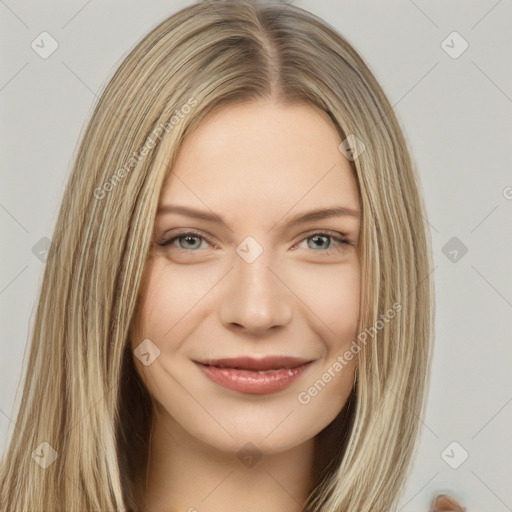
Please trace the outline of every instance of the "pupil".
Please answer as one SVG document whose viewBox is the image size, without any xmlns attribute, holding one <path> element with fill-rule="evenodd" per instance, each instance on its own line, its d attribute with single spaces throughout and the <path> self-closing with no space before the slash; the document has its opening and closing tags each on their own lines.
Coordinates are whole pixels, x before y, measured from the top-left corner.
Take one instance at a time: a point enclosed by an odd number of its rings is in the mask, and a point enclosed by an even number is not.
<svg viewBox="0 0 512 512">
<path fill-rule="evenodd" d="M 190 245 L 194 246 L 194 240 L 197 240 L 198 238 L 194 236 L 186 236 L 182 239 L 184 239 L 188 245 L 189 244 L 191 240 L 193 242 Z"/>
<path fill-rule="evenodd" d="M 314 241 L 315 239 L 317 240 L 321 239 L 320 240 L 324 239 L 322 240 L 326 241 L 328 237 L 324 236 L 317 235 L 312 238 Z M 322 242 L 319 243 L 321 244 L 316 244 L 317 248 L 318 247 L 322 245 Z"/>
</svg>

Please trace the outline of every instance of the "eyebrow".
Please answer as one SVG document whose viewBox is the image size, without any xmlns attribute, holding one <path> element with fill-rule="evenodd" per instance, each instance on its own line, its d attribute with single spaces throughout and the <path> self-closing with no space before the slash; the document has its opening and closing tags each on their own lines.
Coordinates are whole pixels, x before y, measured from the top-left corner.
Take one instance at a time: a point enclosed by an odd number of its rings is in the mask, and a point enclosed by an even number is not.
<svg viewBox="0 0 512 512">
<path fill-rule="evenodd" d="M 299 214 L 291 218 L 287 223 L 288 226 L 336 217 L 352 217 L 359 220 L 361 216 L 357 210 L 343 206 L 334 206 L 313 210 Z M 158 208 L 157 215 L 168 213 L 175 213 L 219 224 L 221 223 L 229 227 L 223 218 L 215 214 L 180 205 L 163 205 Z M 280 222 L 279 220 L 276 224 Z"/>
</svg>

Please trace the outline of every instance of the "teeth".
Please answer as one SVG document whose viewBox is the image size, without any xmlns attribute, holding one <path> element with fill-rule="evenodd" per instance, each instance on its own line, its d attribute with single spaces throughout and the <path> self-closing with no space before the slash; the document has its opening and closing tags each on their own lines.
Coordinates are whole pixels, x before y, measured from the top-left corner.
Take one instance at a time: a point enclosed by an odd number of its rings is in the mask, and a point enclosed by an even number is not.
<svg viewBox="0 0 512 512">
<path fill-rule="evenodd" d="M 241 368 L 236 367 L 231 369 L 236 370 L 253 371 L 259 374 L 264 374 L 276 371 L 286 369 L 284 370 L 288 370 L 288 373 L 290 376 L 294 374 L 293 369 L 285 368 L 274 368 L 266 370 L 250 370 L 245 368 Z M 229 367 L 221 366 L 217 366 L 217 368 L 222 369 L 231 368 Z"/>
</svg>

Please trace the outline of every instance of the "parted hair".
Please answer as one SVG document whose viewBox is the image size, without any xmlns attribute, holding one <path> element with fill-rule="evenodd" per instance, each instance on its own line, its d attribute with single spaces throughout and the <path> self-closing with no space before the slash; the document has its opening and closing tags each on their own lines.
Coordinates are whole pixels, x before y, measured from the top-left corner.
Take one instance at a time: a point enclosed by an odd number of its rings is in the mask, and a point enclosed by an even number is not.
<svg viewBox="0 0 512 512">
<path fill-rule="evenodd" d="M 201 0 L 183 9 L 154 27 L 125 57 L 105 85 L 79 141 L 52 238 L 33 325 L 16 419 L 0 469 L 0 509 L 4 512 L 50 511 L 54 512 L 135 511 L 135 468 L 146 461 L 151 417 L 151 398 L 136 374 L 130 342 L 161 189 L 184 140 L 210 112 L 229 104 L 270 98 L 284 105 L 310 103 L 328 114 L 342 141 L 354 136 L 366 146 L 363 152 L 349 162 L 357 183 L 362 215 L 360 232 L 361 290 L 359 332 L 375 324 L 395 302 L 402 306 L 399 313 L 368 339 L 359 353 L 348 428 L 333 430 L 334 440 L 342 449 L 333 451 L 333 460 L 310 493 L 304 512 L 387 512 L 396 508 L 415 450 L 428 387 L 434 314 L 431 248 L 418 172 L 393 108 L 372 72 L 351 44 L 324 20 L 297 6 L 272 0 Z M 44 469 L 31 454 L 44 441 L 56 452 L 56 459 Z"/>
</svg>

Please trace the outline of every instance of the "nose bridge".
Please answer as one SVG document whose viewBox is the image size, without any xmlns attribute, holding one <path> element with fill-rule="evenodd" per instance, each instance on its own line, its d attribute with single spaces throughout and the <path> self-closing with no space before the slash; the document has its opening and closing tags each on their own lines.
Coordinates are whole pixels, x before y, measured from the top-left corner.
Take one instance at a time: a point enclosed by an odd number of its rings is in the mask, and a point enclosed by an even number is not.
<svg viewBox="0 0 512 512">
<path fill-rule="evenodd" d="M 222 318 L 224 322 L 241 325 L 249 330 L 264 330 L 279 325 L 286 325 L 292 318 L 292 294 L 282 282 L 274 268 L 279 268 L 275 253 L 270 248 L 266 248 L 253 237 L 247 237 L 237 247 L 233 262 L 233 267 L 230 277 L 231 281 L 226 294 L 222 299 Z"/>
<path fill-rule="evenodd" d="M 270 297 L 275 297 L 277 292 L 276 287 L 278 281 L 271 270 L 273 262 L 273 258 L 269 251 L 265 251 L 253 261 L 247 261 L 239 256 L 235 259 L 234 268 L 235 277 L 242 292 L 248 295 L 257 296 L 268 301 Z"/>
</svg>

